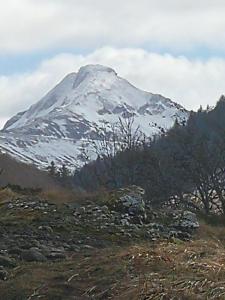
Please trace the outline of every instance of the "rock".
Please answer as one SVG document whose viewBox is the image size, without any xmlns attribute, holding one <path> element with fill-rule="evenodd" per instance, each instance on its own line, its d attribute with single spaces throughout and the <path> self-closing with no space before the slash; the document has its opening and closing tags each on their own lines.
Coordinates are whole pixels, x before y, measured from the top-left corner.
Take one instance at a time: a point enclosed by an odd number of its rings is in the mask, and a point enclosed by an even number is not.
<svg viewBox="0 0 225 300">
<path fill-rule="evenodd" d="M 86 208 L 82 206 L 83 207 L 78 207 L 76 210 L 77 215 L 78 214 L 82 214 L 85 213 L 86 209 Z"/>
<path fill-rule="evenodd" d="M 80 251 L 80 247 L 77 245 L 71 245 L 69 250 L 75 252 L 79 252 Z"/>
<path fill-rule="evenodd" d="M 131 216 L 136 217 L 140 220 L 142 220 L 146 219 L 145 202 L 143 197 L 145 193 L 144 189 L 141 188 L 137 186 L 131 186 L 125 189 L 121 189 L 118 191 L 118 195 L 120 195 L 116 200 L 114 205 L 116 211 L 126 212 L 127 213 Z"/>
<path fill-rule="evenodd" d="M 184 230 L 188 230 L 195 229 L 199 228 L 199 223 L 196 214 L 192 212 L 188 211 L 182 211 L 184 212 L 179 212 L 176 218 L 177 218 L 177 220 L 175 224 L 178 227 Z"/>
<path fill-rule="evenodd" d="M 48 226 L 39 226 L 38 229 L 46 232 L 53 233 L 53 231 L 52 227 Z"/>
<path fill-rule="evenodd" d="M 54 252 L 50 253 L 47 257 L 48 259 L 53 260 L 62 260 L 66 258 L 66 255 L 64 253 L 60 252 Z"/>
<path fill-rule="evenodd" d="M 121 219 L 121 224 L 124 226 L 129 226 L 130 225 L 127 219 Z"/>
<path fill-rule="evenodd" d="M 3 268 L 1 266 L 0 271 L 0 280 L 4 281 L 8 279 L 8 275 L 9 275 L 7 271 Z"/>
<path fill-rule="evenodd" d="M 23 251 L 21 254 L 21 258 L 25 261 L 30 262 L 35 262 L 33 261 L 39 262 L 43 262 L 47 261 L 47 258 L 40 252 L 36 249 L 35 248 L 31 248 L 31 249 Z"/>
<path fill-rule="evenodd" d="M 5 243 L 0 243 L 0 252 L 7 250 L 7 247 Z"/>
<path fill-rule="evenodd" d="M 105 205 L 101 207 L 102 213 L 107 214 L 109 213 L 109 208 Z"/>
<path fill-rule="evenodd" d="M 6 256 L 0 255 L 0 266 L 4 267 L 13 268 L 17 265 L 16 264 L 13 260 Z"/>
<path fill-rule="evenodd" d="M 122 203 L 124 207 L 131 208 L 142 209 L 145 205 L 143 198 L 144 192 L 145 194 L 144 190 L 139 187 L 135 186 L 132 186 L 124 190 L 125 194 L 119 199 L 121 203 Z"/>
<path fill-rule="evenodd" d="M 21 254 L 23 250 L 17 247 L 15 247 L 8 250 L 9 255 L 10 254 L 15 255 L 20 255 Z"/>
<path fill-rule="evenodd" d="M 175 229 L 174 231 L 170 231 L 168 237 L 169 238 L 175 238 L 185 241 L 189 241 L 191 239 L 191 235 L 187 232 L 177 230 L 177 232 Z"/>
<path fill-rule="evenodd" d="M 87 249 L 90 250 L 95 248 L 89 245 L 83 245 L 82 249 L 83 247 L 83 249 Z"/>
<path fill-rule="evenodd" d="M 157 231 L 159 231 L 163 232 L 164 230 L 164 226 L 162 224 L 154 223 L 150 223 L 146 225 L 148 226 L 146 227 L 153 229 Z"/>
</svg>

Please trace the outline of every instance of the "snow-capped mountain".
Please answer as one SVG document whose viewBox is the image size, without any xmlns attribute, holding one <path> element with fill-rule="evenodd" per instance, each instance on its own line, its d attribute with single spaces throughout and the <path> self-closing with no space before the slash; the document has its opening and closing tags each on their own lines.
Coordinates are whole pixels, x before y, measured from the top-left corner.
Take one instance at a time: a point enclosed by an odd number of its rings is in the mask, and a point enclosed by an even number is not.
<svg viewBox="0 0 225 300">
<path fill-rule="evenodd" d="M 66 76 L 60 83 L 38 102 L 30 107 L 27 111 L 21 112 L 9 120 L 5 125 L 0 134 L 0 149 L 25 162 L 37 164 L 37 166 L 46 167 L 52 160 L 59 164 L 66 164 L 71 166 L 80 166 L 84 162 L 82 154 L 84 147 L 88 147 L 90 140 L 95 140 L 99 138 L 99 132 L 104 128 L 118 122 L 118 118 L 128 118 L 133 116 L 135 125 L 139 125 L 141 130 L 148 136 L 158 134 L 163 130 L 169 129 L 174 123 L 175 119 L 182 121 L 187 119 L 188 113 L 184 108 L 171 100 L 160 95 L 149 93 L 136 88 L 127 81 L 119 77 L 113 69 L 99 65 L 88 65 L 79 69 L 78 73 L 72 73 Z"/>
</svg>

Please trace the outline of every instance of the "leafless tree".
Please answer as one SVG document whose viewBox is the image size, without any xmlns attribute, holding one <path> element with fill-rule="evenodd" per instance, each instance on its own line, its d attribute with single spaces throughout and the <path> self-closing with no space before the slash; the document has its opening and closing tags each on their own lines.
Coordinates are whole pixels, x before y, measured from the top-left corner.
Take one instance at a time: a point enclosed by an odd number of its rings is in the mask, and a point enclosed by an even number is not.
<svg viewBox="0 0 225 300">
<path fill-rule="evenodd" d="M 123 153 L 127 150 L 127 154 L 133 152 L 131 150 L 140 146 L 144 143 L 145 139 L 145 135 L 141 131 L 139 126 L 135 126 L 135 121 L 134 116 L 127 118 L 119 118 L 117 122 L 113 124 L 103 123 L 102 128 L 96 127 L 97 134 L 96 138 L 89 138 L 89 146 L 87 146 L 83 149 L 83 153 L 85 153 L 85 157 L 90 161 L 91 159 L 90 155 L 92 152 L 92 160 L 94 156 L 97 159 L 94 165 L 93 163 L 92 173 L 96 175 L 93 176 L 99 181 L 101 186 L 112 186 L 116 187 L 120 186 L 120 181 L 123 175 L 125 174 L 121 174 L 122 170 L 118 159 L 114 159 L 118 154 Z M 129 169 L 129 175 L 127 171 L 126 179 L 127 178 L 133 177 L 133 173 L 130 167 Z M 126 168 L 125 167 L 123 171 L 124 173 Z"/>
<path fill-rule="evenodd" d="M 140 126 L 135 126 L 135 121 L 134 116 L 127 118 L 119 118 L 117 123 L 111 124 L 106 124 L 109 126 L 104 125 L 98 133 L 98 138 L 93 140 L 93 139 L 90 140 L 90 144 L 94 150 L 96 155 L 102 157 L 114 157 L 118 152 L 126 150 L 130 150 L 134 148 L 143 144 L 146 139 L 145 134 L 140 130 Z"/>
</svg>

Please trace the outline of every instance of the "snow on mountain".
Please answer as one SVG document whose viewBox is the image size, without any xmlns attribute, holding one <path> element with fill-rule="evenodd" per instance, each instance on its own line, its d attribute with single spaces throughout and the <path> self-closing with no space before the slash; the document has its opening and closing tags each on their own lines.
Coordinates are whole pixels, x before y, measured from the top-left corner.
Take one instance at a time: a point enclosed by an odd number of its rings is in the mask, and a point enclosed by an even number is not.
<svg viewBox="0 0 225 300">
<path fill-rule="evenodd" d="M 0 134 L 0 149 L 25 162 L 32 163 L 45 168 L 53 159 L 58 164 L 65 164 L 78 167 L 84 163 L 83 154 L 83 149 L 88 146 L 90 140 L 95 140 L 99 138 L 99 133 L 103 127 L 118 122 L 119 118 L 128 118 L 133 116 L 135 123 L 135 127 L 139 125 L 141 130 L 148 136 L 158 134 L 163 130 L 168 130 L 174 123 L 175 119 L 182 121 L 187 119 L 188 113 L 183 107 L 167 98 L 160 95 L 149 93 L 136 88 L 127 81 L 119 77 L 113 69 L 99 65 L 88 65 L 83 67 L 76 73 L 72 73 L 66 76 L 60 83 L 38 102 L 30 107 L 27 111 L 19 113 L 8 121 Z"/>
</svg>

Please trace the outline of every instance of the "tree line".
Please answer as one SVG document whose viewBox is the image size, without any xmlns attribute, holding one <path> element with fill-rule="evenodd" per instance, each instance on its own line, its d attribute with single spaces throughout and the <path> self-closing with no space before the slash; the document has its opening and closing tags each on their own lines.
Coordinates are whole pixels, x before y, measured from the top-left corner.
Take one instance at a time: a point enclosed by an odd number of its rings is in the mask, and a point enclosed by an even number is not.
<svg viewBox="0 0 225 300">
<path fill-rule="evenodd" d="M 128 143 L 123 143 L 123 146 L 114 153 L 102 154 L 95 161 L 91 162 L 84 166 L 73 175 L 72 183 L 75 185 L 91 191 L 103 188 L 112 189 L 135 184 L 143 187 L 146 191 L 146 198 L 152 205 L 161 206 L 168 205 L 179 206 L 181 205 L 204 210 L 207 215 L 213 212 L 225 214 L 225 103 L 225 98 L 223 95 L 214 109 L 210 110 L 208 106 L 204 111 L 201 107 L 197 112 L 191 112 L 189 118 L 186 123 L 181 124 L 176 120 L 174 126 L 167 132 L 158 137 L 149 140 L 144 137 L 140 138 L 140 131 L 133 131 L 129 122 L 129 130 L 124 130 Z M 135 136 L 131 133 L 135 132 Z"/>
</svg>

